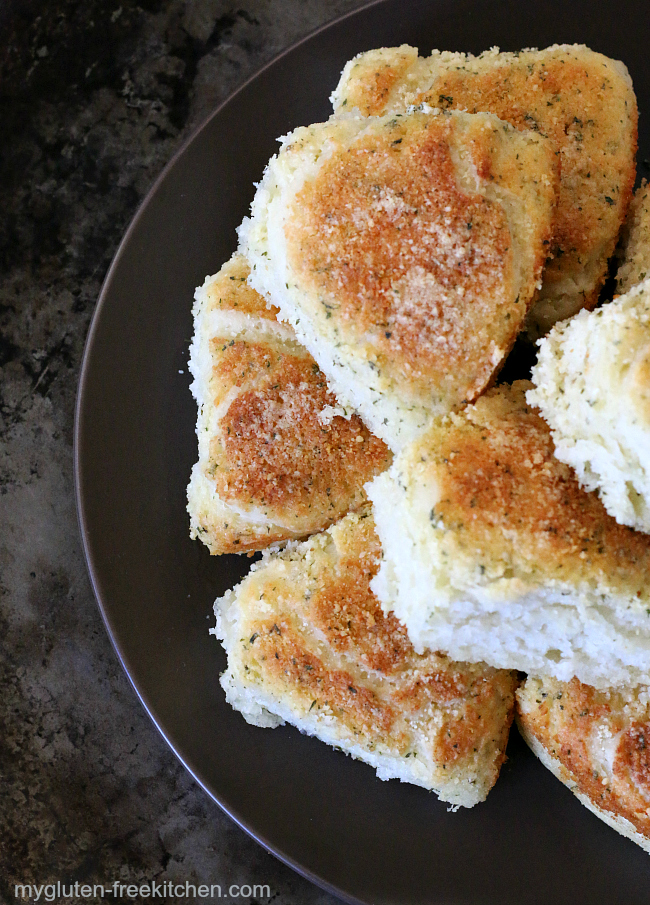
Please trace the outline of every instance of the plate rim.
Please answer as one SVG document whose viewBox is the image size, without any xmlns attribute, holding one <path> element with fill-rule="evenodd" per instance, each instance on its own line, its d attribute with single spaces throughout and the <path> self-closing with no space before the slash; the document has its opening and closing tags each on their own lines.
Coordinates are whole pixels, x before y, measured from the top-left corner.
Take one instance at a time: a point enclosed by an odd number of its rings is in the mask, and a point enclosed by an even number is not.
<svg viewBox="0 0 650 905">
<path fill-rule="evenodd" d="M 122 670 L 145 712 L 166 745 L 197 784 L 208 796 L 234 823 L 267 852 L 319 888 L 335 896 L 349 905 L 368 905 L 365 901 L 356 897 L 305 867 L 255 829 L 243 818 L 230 808 L 207 786 L 190 766 L 154 716 L 131 674 L 110 624 L 110 620 L 99 591 L 98 580 L 90 550 L 81 477 L 82 468 L 81 441 L 85 389 L 92 351 L 101 318 L 115 274 L 131 238 L 150 203 L 178 161 L 210 123 L 252 83 L 294 51 L 329 29 L 373 7 L 384 5 L 390 0 L 369 0 L 360 6 L 325 22 L 285 48 L 256 70 L 194 127 L 165 164 L 154 180 L 137 206 L 119 242 L 103 280 L 85 338 L 75 398 L 73 429 L 73 483 L 77 524 L 86 568 L 94 598 L 112 647 Z"/>
<path fill-rule="evenodd" d="M 84 413 L 84 393 L 94 346 L 99 330 L 99 326 L 116 273 L 133 236 L 152 201 L 162 187 L 171 171 L 203 131 L 253 83 L 289 55 L 324 33 L 349 19 L 393 2 L 393 0 L 369 0 L 357 7 L 322 24 L 284 49 L 254 72 L 201 120 L 181 142 L 151 184 L 136 208 L 119 242 L 103 280 L 86 334 L 80 367 L 75 401 L 73 429 L 73 482 L 77 520 L 84 559 L 93 593 L 110 641 L 120 664 L 141 705 L 166 744 L 198 785 L 236 825 L 270 854 L 316 886 L 350 905 L 369 905 L 369 898 L 359 898 L 306 867 L 283 850 L 282 846 L 271 842 L 248 821 L 238 814 L 237 809 L 224 803 L 219 795 L 207 786 L 190 766 L 173 741 L 166 733 L 145 701 L 146 688 L 140 691 L 131 674 L 111 626 L 108 614 L 99 592 L 100 582 L 91 554 L 90 536 L 84 510 L 84 492 L 82 488 L 82 424 Z M 432 9 L 445 5 L 437 0 L 429 0 Z M 482 0 L 474 0 L 476 10 L 482 5 Z"/>
</svg>

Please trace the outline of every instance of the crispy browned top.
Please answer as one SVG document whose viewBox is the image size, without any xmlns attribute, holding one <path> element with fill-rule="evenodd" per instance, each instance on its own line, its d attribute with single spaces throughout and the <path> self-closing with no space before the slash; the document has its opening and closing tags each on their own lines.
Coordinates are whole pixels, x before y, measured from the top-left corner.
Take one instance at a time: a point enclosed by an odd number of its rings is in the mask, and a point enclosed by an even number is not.
<svg viewBox="0 0 650 905">
<path fill-rule="evenodd" d="M 347 562 L 344 577 L 334 577 L 314 593 L 310 601 L 309 616 L 315 628 L 322 632 L 330 647 L 342 653 L 351 654 L 370 669 L 389 674 L 398 671 L 413 653 L 405 628 L 397 620 L 393 614 L 384 614 L 376 598 L 369 594 L 369 583 L 376 569 L 376 556 L 369 563 L 368 558 Z"/>
<path fill-rule="evenodd" d="M 429 71 L 422 60 L 421 81 L 409 82 L 406 48 L 395 48 L 393 60 L 384 50 L 374 67 L 369 63 L 353 70 L 343 93 L 366 103 L 363 112 L 376 115 L 424 102 L 436 107 L 492 112 L 518 129 L 534 129 L 552 138 L 561 160 L 561 184 L 554 230 L 554 258 L 545 271 L 545 282 L 557 281 L 572 273 L 579 274 L 595 255 L 599 261 L 586 289 L 586 305 L 593 307 L 630 200 L 634 183 L 637 133 L 637 112 L 634 92 L 613 61 L 586 48 L 561 48 L 513 54 L 487 53 L 475 59 L 460 54 L 432 57 Z"/>
<path fill-rule="evenodd" d="M 345 67 L 348 71 L 347 78 L 343 78 L 344 85 L 342 98 L 331 97 L 338 112 L 345 112 L 356 108 L 364 115 L 379 115 L 387 109 L 390 102 L 391 94 L 397 84 L 401 83 L 418 56 L 417 49 L 405 44 L 400 47 L 376 49 L 369 54 L 361 54 Z"/>
<path fill-rule="evenodd" d="M 421 373 L 464 362 L 470 325 L 493 308 L 508 304 L 504 284 L 509 279 L 512 262 L 511 240 L 505 212 L 481 196 L 459 190 L 450 145 L 451 121 L 444 118 L 436 129 L 411 130 L 407 121 L 395 121 L 395 125 L 357 141 L 352 148 L 330 160 L 299 194 L 294 230 L 300 237 L 294 264 L 300 266 L 303 277 L 327 290 L 339 302 L 338 316 L 361 335 L 371 331 L 375 345 L 388 357 L 394 350 L 406 362 L 417 357 Z"/>
<path fill-rule="evenodd" d="M 321 659 L 306 649 L 301 635 L 285 621 L 281 620 L 279 625 L 277 621 L 258 626 L 261 630 L 253 643 L 256 657 L 261 664 L 269 682 L 277 681 L 292 686 L 334 712 L 337 718 L 347 723 L 353 731 L 361 731 L 367 735 L 390 733 L 395 723 L 395 709 L 371 690 L 362 686 L 349 671 L 326 667 Z M 400 752 L 408 748 L 408 740 L 399 732 L 393 739 Z"/>
<path fill-rule="evenodd" d="M 221 421 L 219 434 L 211 442 L 209 470 L 220 498 L 241 507 L 252 507 L 265 513 L 270 519 L 306 533 L 326 527 L 350 509 L 358 507 L 365 499 L 363 484 L 389 465 L 390 455 L 385 445 L 368 431 L 356 415 L 348 419 L 338 415 L 323 423 L 318 416 L 326 406 L 336 406 L 336 400 L 329 391 L 323 373 L 307 354 L 290 354 L 269 344 L 236 341 L 224 344 L 215 355 L 214 377 L 222 393 L 233 386 L 244 388 L 230 404 Z"/>
<path fill-rule="evenodd" d="M 597 807 L 630 821 L 640 833 L 650 838 L 650 706 L 634 692 L 601 692 L 574 679 L 566 684 L 548 679 L 529 678 L 519 693 L 519 718 L 523 725 L 564 768 L 575 782 L 579 791 L 588 797 Z"/>
<path fill-rule="evenodd" d="M 391 615 L 385 616 L 369 585 L 379 566 L 380 549 L 372 518 L 349 515 L 327 532 L 253 574 L 239 592 L 242 644 L 239 654 L 249 676 L 260 675 L 263 688 L 278 695 L 299 712 L 323 711 L 332 715 L 358 737 L 359 743 L 381 746 L 402 754 L 424 743 L 428 755 L 441 766 L 482 763 L 493 784 L 503 759 L 517 674 L 479 664 L 456 663 L 441 653 L 415 654 L 402 625 Z"/>
<path fill-rule="evenodd" d="M 537 129 L 552 139 L 560 152 L 562 181 L 556 212 L 553 252 L 556 258 L 547 267 L 545 278 L 551 280 L 556 272 L 563 273 L 569 262 L 561 260 L 567 254 L 577 266 L 584 265 L 603 240 L 615 241 L 627 210 L 635 178 L 634 163 L 636 141 L 621 142 L 622 119 L 635 115 L 634 96 L 629 92 L 629 110 L 613 85 L 621 81 L 606 63 L 567 58 L 563 60 L 539 60 L 519 65 L 507 63 L 473 77 L 456 70 L 445 72 L 437 82 L 433 90 L 419 96 L 418 101 L 438 102 L 440 98 L 454 98 L 450 104 L 470 111 L 489 110 L 518 129 Z M 619 145 L 614 154 L 611 146 L 612 141 Z M 605 268 L 609 253 L 603 262 Z"/>
<path fill-rule="evenodd" d="M 377 356 L 377 366 L 429 396 L 437 390 L 457 403 L 474 398 L 484 388 L 518 333 L 546 254 L 543 240 L 548 238 L 553 190 L 539 189 L 539 210 L 526 212 L 542 221 L 529 237 L 529 252 L 537 263 L 524 262 L 525 285 L 515 286 L 512 225 L 500 203 L 462 185 L 463 168 L 472 169 L 487 183 L 502 184 L 515 196 L 523 179 L 501 148 L 509 134 L 484 116 L 477 122 L 416 114 L 384 120 L 332 154 L 296 196 L 286 231 L 291 268 L 299 285 L 328 308 L 328 315 L 348 342 L 366 342 Z M 536 160 L 540 178 L 550 168 Z M 462 167 L 458 164 L 459 154 L 467 157 Z M 327 124 L 334 137 L 337 126 Z M 536 151 L 548 164 L 541 148 Z"/>
<path fill-rule="evenodd" d="M 389 465 L 391 456 L 384 443 L 369 433 L 358 417 L 327 416 L 323 409 L 337 406 L 317 365 L 286 325 L 276 328 L 278 308 L 268 308 L 263 298 L 245 282 L 251 269 L 245 257 L 236 254 L 206 287 L 203 329 L 209 329 L 211 312 L 218 311 L 226 316 L 219 324 L 225 335 L 212 336 L 209 342 L 212 370 L 204 405 L 222 406 L 220 421 L 210 420 L 209 454 L 201 467 L 220 501 L 233 509 L 212 505 L 206 494 L 190 500 L 199 535 L 213 553 L 241 552 L 263 549 L 273 543 L 321 530 L 350 510 L 365 504 L 363 484 Z"/>
<path fill-rule="evenodd" d="M 619 743 L 614 764 L 616 775 L 622 780 L 626 779 L 646 802 L 650 803 L 650 722 L 639 723 L 635 720 L 624 732 Z"/>
<path fill-rule="evenodd" d="M 456 534 L 462 545 L 474 545 L 485 551 L 487 562 L 506 559 L 555 579 L 578 582 L 582 579 L 628 594 L 638 593 L 650 583 L 650 537 L 618 524 L 606 511 L 598 496 L 582 489 L 570 468 L 555 459 L 552 439 L 546 422 L 525 403 L 525 391 L 533 385 L 520 380 L 511 387 L 502 386 L 490 391 L 476 403 L 431 432 L 426 441 L 441 492 L 435 511 L 445 528 Z"/>
<path fill-rule="evenodd" d="M 265 299 L 249 286 L 247 279 L 250 273 L 250 266 L 246 258 L 240 254 L 236 254 L 224 264 L 215 278 L 209 285 L 207 291 L 209 308 L 213 310 L 234 311 L 252 315 L 272 321 L 276 320 L 279 312 L 278 308 L 267 304 Z"/>
<path fill-rule="evenodd" d="M 418 660 L 404 627 L 391 612 L 385 615 L 378 600 L 370 589 L 370 583 L 379 568 L 381 548 L 372 517 L 348 517 L 333 528 L 335 541 L 327 546 L 323 554 L 318 557 L 318 566 L 309 577 L 309 595 L 299 606 L 305 611 L 310 623 L 320 632 L 332 648 L 361 662 L 370 669 L 389 674 L 411 666 Z"/>
</svg>

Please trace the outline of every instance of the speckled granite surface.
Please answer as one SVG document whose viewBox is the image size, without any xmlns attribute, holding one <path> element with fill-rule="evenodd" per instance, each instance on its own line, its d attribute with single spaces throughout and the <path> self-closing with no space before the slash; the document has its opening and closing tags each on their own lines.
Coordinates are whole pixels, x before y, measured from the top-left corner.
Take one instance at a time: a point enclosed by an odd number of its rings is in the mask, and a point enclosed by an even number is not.
<svg viewBox="0 0 650 905">
<path fill-rule="evenodd" d="M 182 882 L 223 884 L 269 884 L 272 901 L 284 905 L 321 905 L 335 901 L 262 851 L 212 803 L 177 762 L 148 719 L 117 662 L 94 601 L 81 551 L 73 497 L 72 442 L 74 401 L 84 341 L 98 292 L 114 251 L 140 200 L 182 140 L 238 85 L 281 50 L 317 26 L 364 3 L 359 0 L 198 0 L 186 4 L 180 0 L 52 0 L 48 3 L 25 0 L 0 6 L 0 237 L 0 615 L 2 731 L 0 737 L 0 898 L 11 903 L 16 883 Z"/>
</svg>

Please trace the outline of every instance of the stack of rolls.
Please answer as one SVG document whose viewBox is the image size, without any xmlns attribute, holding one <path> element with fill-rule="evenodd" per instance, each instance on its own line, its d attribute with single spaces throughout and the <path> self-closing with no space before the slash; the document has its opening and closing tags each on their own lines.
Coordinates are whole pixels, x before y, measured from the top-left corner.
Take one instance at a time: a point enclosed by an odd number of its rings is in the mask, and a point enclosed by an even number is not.
<svg viewBox="0 0 650 905">
<path fill-rule="evenodd" d="M 333 116 L 284 136 L 260 181 L 234 257 L 196 292 L 190 366 L 198 409 L 199 456 L 187 490 L 191 532 L 215 554 L 264 551 L 245 579 L 215 603 L 216 633 L 229 658 L 222 680 L 228 702 L 257 727 L 290 724 L 372 765 L 379 775 L 421 785 L 456 807 L 482 802 L 498 777 L 513 716 L 535 755 L 602 819 L 650 851 L 650 402 L 650 263 L 650 201 L 643 185 L 634 200 L 637 108 L 626 66 L 576 44 L 512 54 L 491 50 L 477 57 L 436 51 L 424 59 L 410 46 L 369 51 L 348 62 L 332 96 Z M 497 377 L 517 339 L 540 346 L 531 379 L 499 384 Z M 618 245 L 618 297 L 596 304 Z"/>
</svg>

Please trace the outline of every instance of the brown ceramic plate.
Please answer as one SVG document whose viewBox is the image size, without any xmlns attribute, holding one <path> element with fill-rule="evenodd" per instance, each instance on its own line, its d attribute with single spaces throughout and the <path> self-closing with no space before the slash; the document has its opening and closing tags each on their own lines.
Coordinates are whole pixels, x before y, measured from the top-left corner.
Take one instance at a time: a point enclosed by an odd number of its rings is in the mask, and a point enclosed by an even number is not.
<svg viewBox="0 0 650 905">
<path fill-rule="evenodd" d="M 78 398 L 75 462 L 79 516 L 90 574 L 109 634 L 138 695 L 165 739 L 201 785 L 244 829 L 295 869 L 348 902 L 452 905 L 633 905 L 650 900 L 650 862 L 647 855 L 596 819 L 534 759 L 516 736 L 510 744 L 510 759 L 486 804 L 451 814 L 435 795 L 397 781 L 379 782 L 372 769 L 286 727 L 272 731 L 253 728 L 226 705 L 218 680 L 226 659 L 207 629 L 212 623 L 212 602 L 247 571 L 248 559 L 210 557 L 201 543 L 189 541 L 184 493 L 195 454 L 195 407 L 188 389 L 187 361 L 193 290 L 235 250 L 235 229 L 249 209 L 253 188 L 281 133 L 329 116 L 328 97 L 347 58 L 365 49 L 408 42 L 427 52 L 433 48 L 479 52 L 496 44 L 507 50 L 577 41 L 628 63 L 642 110 L 639 161 L 650 155 L 650 24 L 644 0 L 575 0 L 382 0 L 324 28 L 275 60 L 217 110 L 175 157 L 155 185 L 128 230 L 106 279 L 88 338 Z"/>
</svg>

